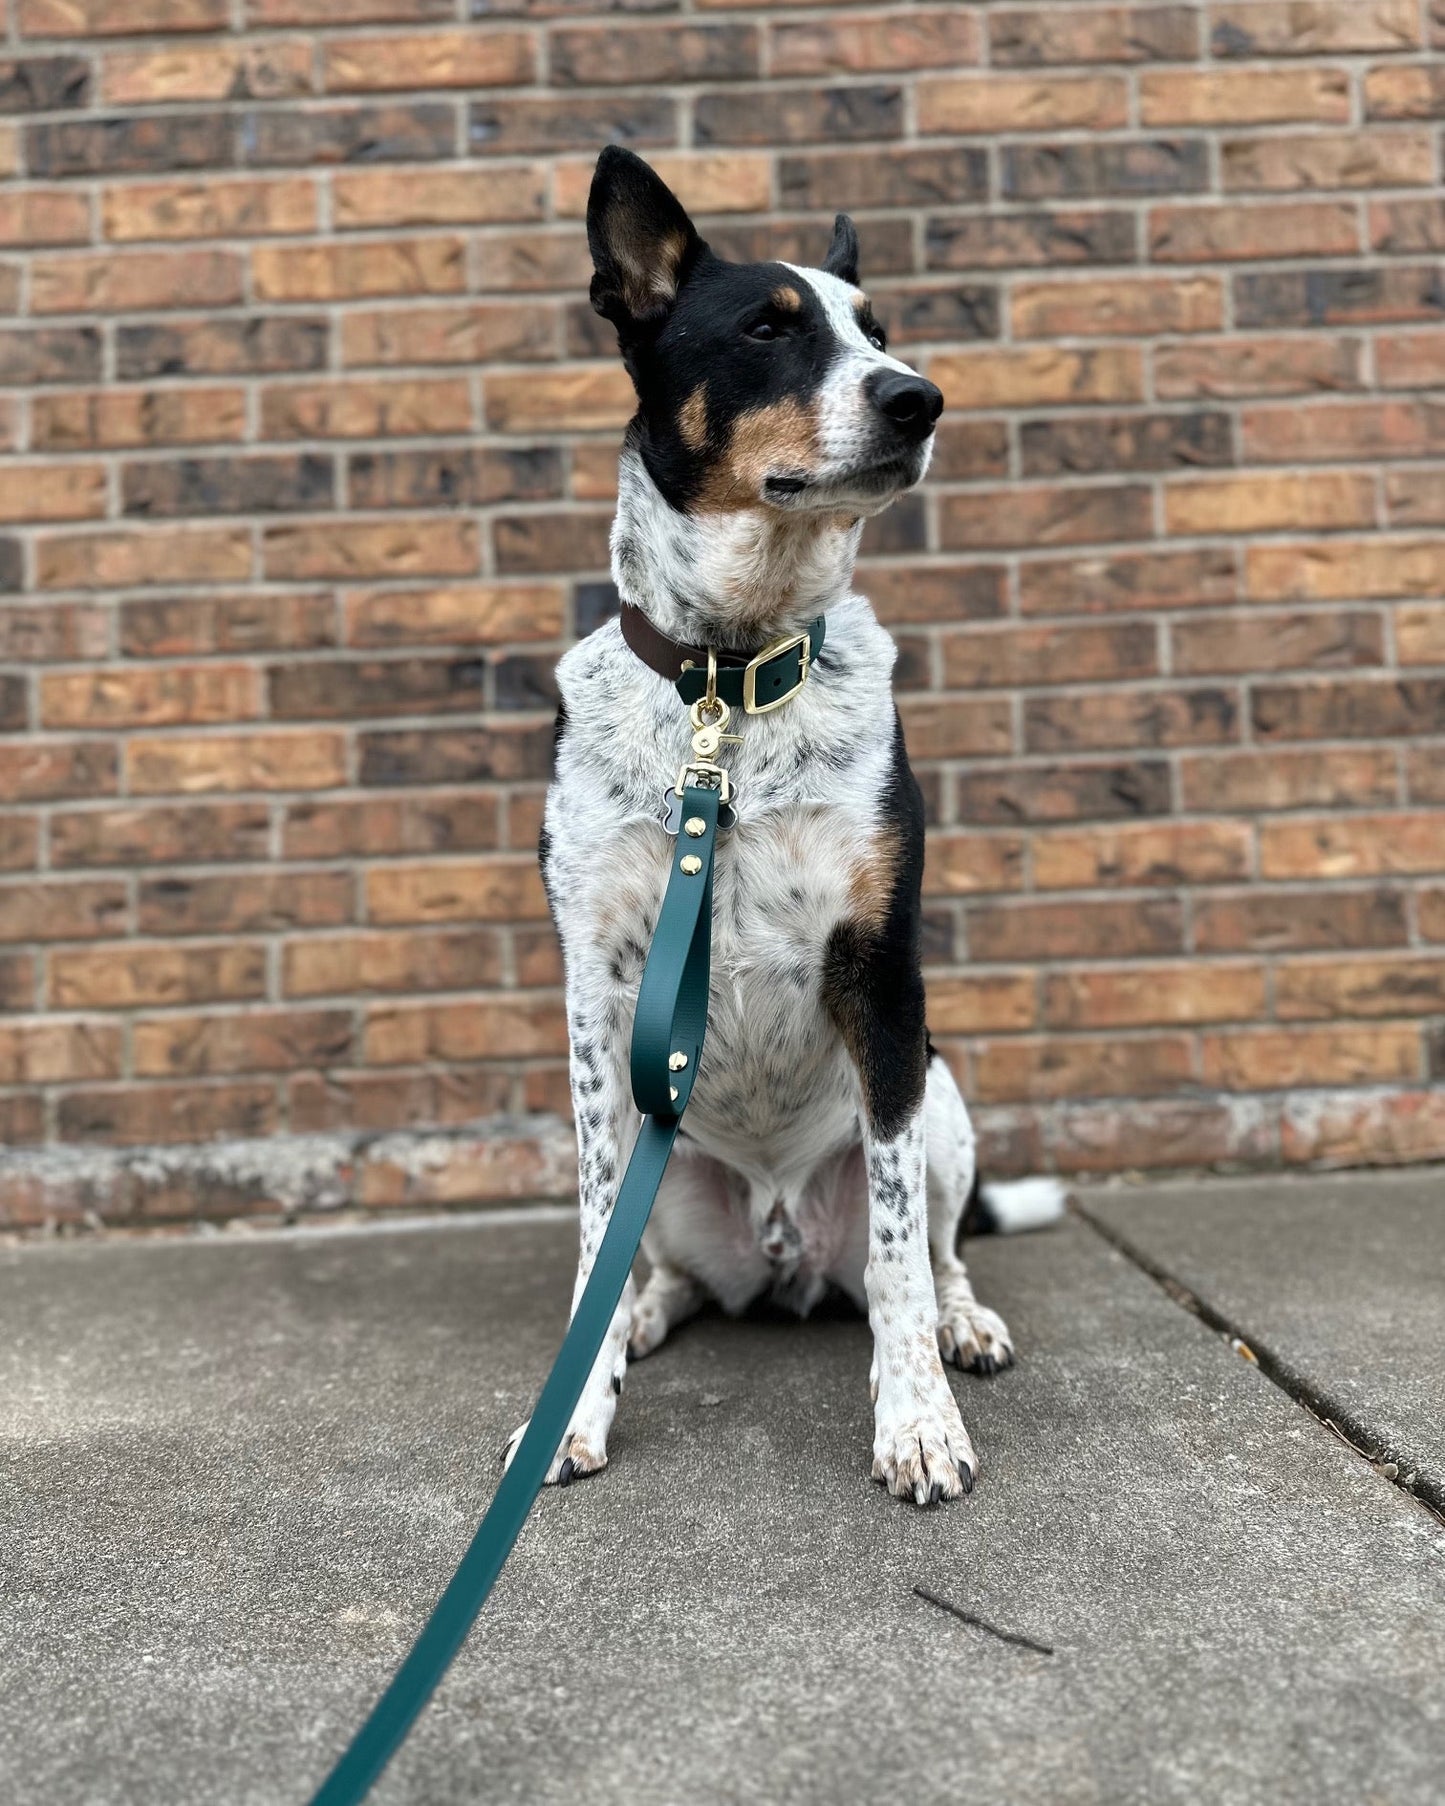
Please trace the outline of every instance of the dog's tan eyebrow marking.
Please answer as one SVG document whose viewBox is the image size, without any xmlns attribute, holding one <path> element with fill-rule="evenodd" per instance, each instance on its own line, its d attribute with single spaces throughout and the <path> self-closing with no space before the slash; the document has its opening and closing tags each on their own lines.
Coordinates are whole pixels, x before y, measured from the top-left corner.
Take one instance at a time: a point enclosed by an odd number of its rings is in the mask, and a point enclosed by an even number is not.
<svg viewBox="0 0 1445 1806">
<path fill-rule="evenodd" d="M 679 430 L 684 443 L 694 451 L 701 450 L 706 440 L 707 426 L 707 390 L 705 384 L 699 384 L 686 399 L 679 414 Z"/>
<path fill-rule="evenodd" d="M 797 289 L 789 285 L 783 285 L 773 291 L 770 298 L 773 304 L 781 310 L 793 312 L 801 311 L 802 303 L 801 297 Z"/>
<path fill-rule="evenodd" d="M 871 314 L 871 298 L 862 290 L 856 292 L 850 297 L 853 308 L 860 316 Z"/>
</svg>

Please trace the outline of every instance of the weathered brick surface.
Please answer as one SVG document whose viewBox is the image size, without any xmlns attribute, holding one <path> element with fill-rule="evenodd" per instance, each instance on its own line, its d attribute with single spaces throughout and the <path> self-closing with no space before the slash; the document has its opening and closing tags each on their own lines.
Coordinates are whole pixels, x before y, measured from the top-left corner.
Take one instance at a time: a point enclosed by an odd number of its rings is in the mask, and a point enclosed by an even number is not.
<svg viewBox="0 0 1445 1806">
<path fill-rule="evenodd" d="M 901 707 L 930 818 L 925 927 L 934 1033 L 974 1097 L 990 1158 L 1075 1172 L 1131 1166 L 1397 1161 L 1445 1156 L 1445 215 L 1440 208 L 1443 8 L 1413 0 L 900 0 L 767 6 L 747 0 L 9 0 L 0 70 L 0 998 L 0 1141 L 80 1143 L 111 1164 L 82 1194 L 0 1174 L 0 1223 L 99 1208 L 135 1218 L 263 1208 L 269 1182 L 200 1167 L 192 1191 L 123 1150 L 292 1131 L 342 1138 L 319 1197 L 386 1205 L 566 1192 L 566 1141 L 538 1113 L 567 1110 L 559 963 L 535 866 L 557 653 L 613 612 L 605 542 L 630 388 L 586 299 L 585 200 L 596 148 L 617 139 L 647 151 L 728 253 L 814 260 L 838 207 L 856 212 L 877 311 L 947 397 L 928 489 L 869 531 L 862 583 L 898 639 Z M 395 1151 L 350 1157 L 347 1138 L 392 1130 L 453 1136 L 422 1175 Z"/>
</svg>

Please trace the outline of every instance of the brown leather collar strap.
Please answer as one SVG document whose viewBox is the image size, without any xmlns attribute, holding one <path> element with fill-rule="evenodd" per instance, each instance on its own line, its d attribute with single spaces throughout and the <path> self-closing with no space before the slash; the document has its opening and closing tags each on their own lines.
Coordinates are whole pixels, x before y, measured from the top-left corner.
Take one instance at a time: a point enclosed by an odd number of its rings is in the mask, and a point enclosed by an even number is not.
<svg viewBox="0 0 1445 1806">
<path fill-rule="evenodd" d="M 644 612 L 633 604 L 622 602 L 620 612 L 620 624 L 623 637 L 632 651 L 655 672 L 675 684 L 682 675 L 685 663 L 705 671 L 707 664 L 707 649 L 675 641 L 656 628 Z M 733 667 L 747 665 L 750 655 L 718 651 L 718 665 Z"/>
</svg>

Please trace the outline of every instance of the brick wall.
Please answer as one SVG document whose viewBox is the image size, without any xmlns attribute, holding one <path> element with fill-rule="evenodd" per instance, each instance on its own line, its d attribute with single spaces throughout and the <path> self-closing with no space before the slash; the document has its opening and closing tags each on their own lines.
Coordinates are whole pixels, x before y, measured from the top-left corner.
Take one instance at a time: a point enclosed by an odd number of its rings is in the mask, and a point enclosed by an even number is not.
<svg viewBox="0 0 1445 1806">
<path fill-rule="evenodd" d="M 949 398 L 931 484 L 871 531 L 865 584 L 899 639 L 901 705 L 934 820 L 928 906 L 932 1025 L 974 1098 L 994 1162 L 1065 1169 L 1445 1157 L 1445 211 L 1441 205 L 1442 1 L 748 6 L 744 0 L 7 0 L 0 115 L 0 1065 L 0 1217 L 428 1200 L 566 1189 L 564 1036 L 555 952 L 534 863 L 556 653 L 611 608 L 604 542 L 627 385 L 586 302 L 582 215 L 592 154 L 614 137 L 653 155 L 724 252 L 815 260 L 838 205 L 856 212 L 878 311 Z"/>
</svg>

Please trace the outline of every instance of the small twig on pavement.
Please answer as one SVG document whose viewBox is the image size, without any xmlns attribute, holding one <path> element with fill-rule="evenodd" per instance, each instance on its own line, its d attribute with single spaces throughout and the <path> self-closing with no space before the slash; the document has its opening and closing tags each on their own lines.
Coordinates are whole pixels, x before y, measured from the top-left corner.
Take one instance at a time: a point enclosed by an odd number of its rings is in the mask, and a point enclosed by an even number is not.
<svg viewBox="0 0 1445 1806">
<path fill-rule="evenodd" d="M 1039 1642 L 1025 1635 L 1004 1630 L 978 1615 L 965 1610 L 916 1584 L 912 1590 L 916 1596 L 952 1615 L 966 1624 L 979 1629 L 1001 1641 L 1047 1656 L 1052 1656 L 1055 1652 L 1052 1646 Z"/>
</svg>

